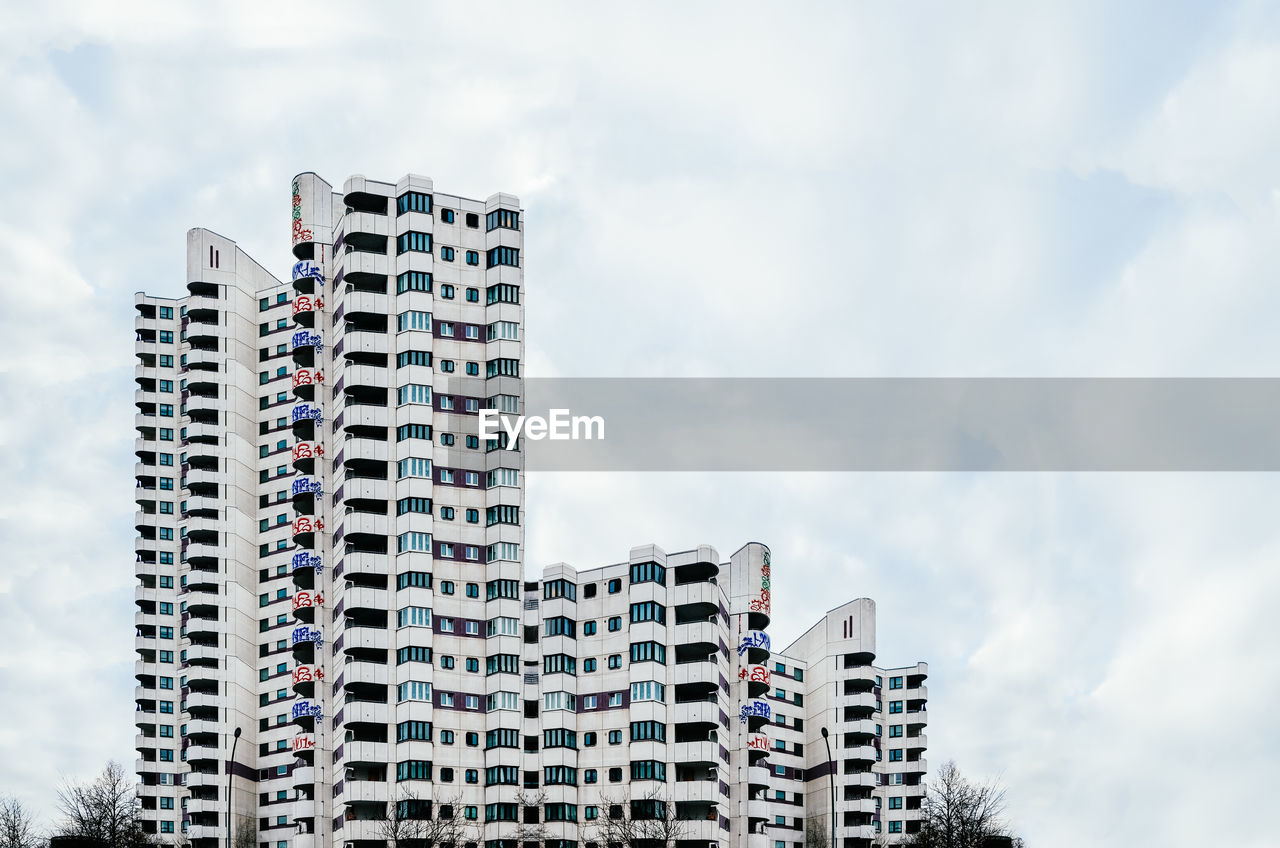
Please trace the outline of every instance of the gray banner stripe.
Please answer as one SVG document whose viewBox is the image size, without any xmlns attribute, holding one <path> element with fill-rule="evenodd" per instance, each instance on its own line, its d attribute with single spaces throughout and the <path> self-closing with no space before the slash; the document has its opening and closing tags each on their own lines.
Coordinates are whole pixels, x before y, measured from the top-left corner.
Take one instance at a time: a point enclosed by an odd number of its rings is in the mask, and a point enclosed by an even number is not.
<svg viewBox="0 0 1280 848">
<path fill-rule="evenodd" d="M 604 419 L 604 440 L 522 440 L 527 470 L 577 471 L 1268 471 L 1280 469 L 1280 379 L 582 379 L 526 379 L 526 415 L 547 417 L 554 408 Z"/>
</svg>

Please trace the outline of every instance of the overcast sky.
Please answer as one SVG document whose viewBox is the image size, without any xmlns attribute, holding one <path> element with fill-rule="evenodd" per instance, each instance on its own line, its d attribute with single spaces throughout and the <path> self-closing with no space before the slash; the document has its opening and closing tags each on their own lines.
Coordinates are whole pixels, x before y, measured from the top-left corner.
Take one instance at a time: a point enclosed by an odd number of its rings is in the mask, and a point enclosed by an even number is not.
<svg viewBox="0 0 1280 848">
<path fill-rule="evenodd" d="M 392 181 L 411 171 L 465 196 L 517 193 L 526 211 L 527 374 L 545 376 L 1264 376 L 1276 374 L 1280 264 L 1280 8 L 1272 3 L 1091 2 L 788 5 L 446 4 L 427 14 L 407 4 L 0 2 L 0 372 L 0 785 L 52 819 L 57 780 L 96 772 L 109 757 L 133 767 L 133 291 L 183 295 L 186 229 L 203 225 L 230 237 L 280 276 L 289 268 L 289 178 L 312 169 L 338 185 L 353 172 Z M 591 566 L 624 559 L 631 545 L 653 542 L 672 551 L 710 542 L 725 556 L 750 539 L 770 544 L 775 565 L 775 644 L 785 644 L 827 608 L 863 594 L 877 599 L 883 663 L 930 662 L 930 766 L 953 757 L 965 772 L 1004 780 L 1012 817 L 1034 847 L 1275 845 L 1274 823 L 1265 815 L 1279 751 L 1277 480 L 1271 475 L 745 475 L 542 475 L 528 479 L 528 563 Z"/>
</svg>

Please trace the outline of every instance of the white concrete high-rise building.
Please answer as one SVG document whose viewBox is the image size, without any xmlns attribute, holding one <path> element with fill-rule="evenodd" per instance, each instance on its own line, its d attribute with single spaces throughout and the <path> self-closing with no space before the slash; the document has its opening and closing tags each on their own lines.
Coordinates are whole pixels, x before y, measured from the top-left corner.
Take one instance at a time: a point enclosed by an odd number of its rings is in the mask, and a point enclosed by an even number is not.
<svg viewBox="0 0 1280 848">
<path fill-rule="evenodd" d="M 523 411 L 523 212 L 506 193 L 476 201 L 436 191 L 430 179 L 409 175 L 392 184 L 353 176 L 339 191 L 309 172 L 292 181 L 292 279 L 279 281 L 226 238 L 199 228 L 188 233 L 186 298 L 137 297 L 137 768 L 146 824 L 160 839 L 205 848 L 353 848 L 446 841 L 496 848 L 585 845 L 664 831 L 674 845 L 802 846 L 806 817 L 829 822 L 831 771 L 819 729 L 831 727 L 838 845 L 868 845 L 875 835 L 907 833 L 918 820 L 924 745 L 925 668 L 876 670 L 874 602 L 862 599 L 835 610 L 781 655 L 770 653 L 771 563 L 767 547 L 749 543 L 724 563 L 710 546 L 671 555 L 654 546 L 633 549 L 627 562 L 579 572 L 561 563 L 525 581 L 522 451 L 478 437 L 478 410 Z"/>
</svg>

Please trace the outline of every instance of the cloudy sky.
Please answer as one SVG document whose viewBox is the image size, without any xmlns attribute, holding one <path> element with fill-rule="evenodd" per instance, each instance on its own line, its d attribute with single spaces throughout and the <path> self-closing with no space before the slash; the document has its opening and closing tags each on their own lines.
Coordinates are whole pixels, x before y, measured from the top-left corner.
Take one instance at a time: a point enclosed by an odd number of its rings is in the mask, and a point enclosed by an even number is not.
<svg viewBox="0 0 1280 848">
<path fill-rule="evenodd" d="M 459 194 L 517 193 L 526 209 L 529 374 L 545 376 L 1272 376 L 1280 289 L 1280 7 L 1266 2 L 843 3 L 786 10 L 780 4 L 446 4 L 112 3 L 0 3 L 0 287 L 0 517 L 0 787 L 52 818 L 56 781 L 133 759 L 132 292 L 183 293 L 185 230 L 198 224 L 228 235 L 279 275 L 288 269 L 289 178 L 310 169 L 338 184 L 353 172 L 389 180 L 414 171 Z M 1275 845 L 1263 807 L 1279 753 L 1277 480 L 1266 474 L 542 475 L 529 477 L 529 563 L 603 564 L 650 540 L 672 551 L 710 542 L 726 555 L 750 539 L 771 544 L 776 570 L 778 636 L 785 642 L 837 601 L 868 594 L 879 601 L 881 660 L 931 663 L 930 757 L 1006 783 L 1010 814 L 1035 847 L 1112 846 Z"/>
</svg>

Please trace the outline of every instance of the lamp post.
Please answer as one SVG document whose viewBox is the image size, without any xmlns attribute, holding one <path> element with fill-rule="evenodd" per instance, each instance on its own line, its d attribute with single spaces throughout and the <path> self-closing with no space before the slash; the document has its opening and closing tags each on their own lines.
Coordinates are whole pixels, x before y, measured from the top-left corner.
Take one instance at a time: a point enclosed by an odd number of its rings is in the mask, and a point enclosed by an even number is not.
<svg viewBox="0 0 1280 848">
<path fill-rule="evenodd" d="M 826 727 L 822 727 L 820 731 L 827 749 L 828 757 L 830 788 L 831 797 L 830 802 L 831 834 L 831 844 L 830 848 L 836 848 L 835 790 L 834 771 L 834 765 L 829 738 L 829 734 Z"/>
<path fill-rule="evenodd" d="M 232 795 L 231 791 L 233 774 L 234 758 L 235 750 L 242 732 L 241 727 L 236 727 L 234 731 L 233 740 L 229 759 L 227 765 L 227 800 L 228 804 L 227 827 L 227 848 L 232 848 L 232 824 L 233 816 Z"/>
</svg>

